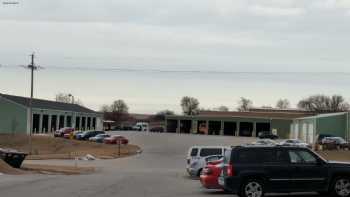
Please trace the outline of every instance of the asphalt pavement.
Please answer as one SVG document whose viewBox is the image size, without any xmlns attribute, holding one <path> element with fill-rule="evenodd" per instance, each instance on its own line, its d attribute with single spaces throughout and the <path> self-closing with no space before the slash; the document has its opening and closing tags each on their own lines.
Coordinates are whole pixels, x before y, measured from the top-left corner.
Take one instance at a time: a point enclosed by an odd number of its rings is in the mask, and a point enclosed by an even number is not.
<svg viewBox="0 0 350 197">
<path fill-rule="evenodd" d="M 129 139 L 130 143 L 138 145 L 142 148 L 142 153 L 137 155 L 125 158 L 110 160 L 79 161 L 77 165 L 84 166 L 95 166 L 98 172 L 87 175 L 41 175 L 37 174 L 25 175 L 0 175 L 0 197 L 17 197 L 21 196 L 28 197 L 109 197 L 113 196 L 128 197 L 196 197 L 206 196 L 219 197 L 234 196 L 220 191 L 213 191 L 202 188 L 198 179 L 194 179 L 189 177 L 186 172 L 186 155 L 189 148 L 194 145 L 235 145 L 250 142 L 256 140 L 252 138 L 196 135 L 159 133 L 129 132 L 126 131 L 122 132 L 112 132 L 110 133 L 123 135 Z M 74 165 L 74 161 L 66 160 L 49 160 L 45 161 L 25 161 L 28 163 L 39 163 L 59 165 Z M 296 197 L 301 195 L 287 195 Z"/>
</svg>

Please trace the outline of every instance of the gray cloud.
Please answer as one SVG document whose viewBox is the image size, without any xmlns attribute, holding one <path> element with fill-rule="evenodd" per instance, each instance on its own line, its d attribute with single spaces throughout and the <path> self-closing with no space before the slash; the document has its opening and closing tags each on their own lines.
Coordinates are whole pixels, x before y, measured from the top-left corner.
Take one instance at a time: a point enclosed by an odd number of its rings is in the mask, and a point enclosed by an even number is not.
<svg viewBox="0 0 350 197">
<path fill-rule="evenodd" d="M 340 0 L 312 0 L 308 1 L 286 0 L 282 1 L 276 0 L 221 0 L 217 1 L 207 0 L 180 0 L 176 1 L 164 0 L 154 0 L 142 1 L 134 0 L 122 1 L 108 0 L 104 1 L 90 0 L 65 0 L 48 2 L 44 0 L 30 1 L 20 0 L 20 5 L 0 5 L 0 13 L 1 45 L 0 50 L 1 54 L 7 54 L 5 60 L 10 63 L 14 61 L 9 54 L 20 53 L 35 50 L 43 54 L 43 63 L 50 65 L 63 64 L 93 64 L 98 63 L 105 66 L 116 65 L 149 65 L 161 67 L 176 65 L 185 68 L 189 65 L 194 68 L 219 69 L 229 69 L 235 65 L 247 65 L 240 69 L 249 71 L 300 70 L 311 71 L 316 69 L 322 71 L 328 71 L 331 64 L 333 69 L 350 71 L 345 66 L 349 60 L 347 52 L 348 33 L 350 33 L 349 16 L 350 5 L 348 1 Z M 90 61 L 96 58 L 100 61 Z"/>
</svg>

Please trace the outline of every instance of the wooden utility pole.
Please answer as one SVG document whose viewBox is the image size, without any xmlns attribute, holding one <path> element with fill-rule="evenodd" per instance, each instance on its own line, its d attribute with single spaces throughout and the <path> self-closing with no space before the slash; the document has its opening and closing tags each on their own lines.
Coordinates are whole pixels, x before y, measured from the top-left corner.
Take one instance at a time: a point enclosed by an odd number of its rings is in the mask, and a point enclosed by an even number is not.
<svg viewBox="0 0 350 197">
<path fill-rule="evenodd" d="M 32 154 L 32 140 L 33 122 L 33 116 L 32 103 L 33 97 L 34 79 L 34 70 L 38 70 L 36 69 L 39 67 L 35 66 L 34 60 L 35 56 L 33 52 L 30 56 L 31 56 L 31 63 L 26 67 L 31 70 L 31 96 L 29 102 L 29 122 L 30 126 L 29 137 L 29 146 L 30 150 L 29 153 Z"/>
</svg>

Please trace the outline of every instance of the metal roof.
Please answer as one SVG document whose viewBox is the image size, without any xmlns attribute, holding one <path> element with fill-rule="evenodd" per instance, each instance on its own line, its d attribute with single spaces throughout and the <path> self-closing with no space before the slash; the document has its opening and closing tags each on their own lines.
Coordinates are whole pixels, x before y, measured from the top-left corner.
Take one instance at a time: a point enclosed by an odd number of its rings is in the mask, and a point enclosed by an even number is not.
<svg viewBox="0 0 350 197">
<path fill-rule="evenodd" d="M 183 117 L 184 118 L 188 117 L 189 118 L 193 117 L 200 118 L 252 118 L 273 119 L 292 119 L 311 116 L 315 114 L 311 114 L 308 112 L 304 113 L 298 112 L 287 112 L 289 111 L 283 112 L 273 112 L 275 111 L 267 112 L 249 112 L 251 111 L 246 112 L 228 111 L 230 112 L 212 111 L 202 111 L 197 115 L 193 116 L 179 115 L 169 115 L 165 117 L 170 118 L 179 118 Z"/>
<path fill-rule="evenodd" d="M 335 112 L 333 113 L 321 114 L 313 116 L 305 117 L 297 118 L 297 120 L 308 119 L 322 118 L 327 117 L 331 117 L 335 116 L 344 115 L 348 113 L 349 112 Z"/>
<path fill-rule="evenodd" d="M 99 113 L 95 111 L 79 105 L 75 104 L 66 103 L 53 101 L 33 98 L 32 105 L 33 108 L 43 109 L 52 110 L 71 111 L 85 113 Z M 18 96 L 3 94 L 0 93 L 0 97 L 2 97 L 6 99 L 29 108 L 29 104 L 30 98 Z"/>
</svg>

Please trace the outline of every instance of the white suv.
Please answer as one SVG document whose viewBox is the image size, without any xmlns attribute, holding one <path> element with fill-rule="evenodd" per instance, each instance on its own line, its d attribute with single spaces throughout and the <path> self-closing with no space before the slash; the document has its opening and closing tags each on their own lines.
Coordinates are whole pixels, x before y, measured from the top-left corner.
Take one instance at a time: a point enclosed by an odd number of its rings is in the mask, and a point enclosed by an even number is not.
<svg viewBox="0 0 350 197">
<path fill-rule="evenodd" d="M 194 146 L 189 149 L 187 157 L 187 172 L 188 172 L 190 176 L 199 176 L 202 170 L 205 166 L 207 162 L 206 160 L 210 159 L 211 160 L 217 160 L 221 159 L 224 154 L 225 150 L 229 148 L 228 147 L 220 146 Z"/>
</svg>

